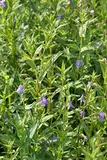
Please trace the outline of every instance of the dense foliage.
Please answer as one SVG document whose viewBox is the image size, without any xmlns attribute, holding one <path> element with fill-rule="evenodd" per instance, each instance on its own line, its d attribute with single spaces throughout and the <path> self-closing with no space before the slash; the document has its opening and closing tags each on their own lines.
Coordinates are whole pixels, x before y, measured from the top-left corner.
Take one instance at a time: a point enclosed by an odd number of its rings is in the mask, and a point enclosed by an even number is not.
<svg viewBox="0 0 107 160">
<path fill-rule="evenodd" d="M 5 160 L 88 160 L 107 160 L 107 124 L 106 120 L 107 106 L 107 23 L 107 0 L 5 0 L 1 0 L 0 3 L 0 159 Z"/>
</svg>

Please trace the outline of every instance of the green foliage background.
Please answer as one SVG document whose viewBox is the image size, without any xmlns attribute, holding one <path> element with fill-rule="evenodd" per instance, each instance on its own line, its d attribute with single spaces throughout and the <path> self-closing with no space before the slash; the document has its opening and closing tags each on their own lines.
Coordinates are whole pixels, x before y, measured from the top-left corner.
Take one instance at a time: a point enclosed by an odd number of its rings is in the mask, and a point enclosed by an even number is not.
<svg viewBox="0 0 107 160">
<path fill-rule="evenodd" d="M 107 106 L 107 27 L 107 2 L 104 0 L 5 0 L 6 7 L 4 8 L 0 5 L 0 159 L 7 160 L 83 160 L 107 160 L 107 124 L 106 120 Z M 41 106 L 39 103 L 44 96 L 48 99 L 49 103 L 47 106 Z M 16 91 L 20 84 L 24 86 L 25 93 L 20 95 Z M 105 112 L 105 116 L 104 120 L 100 122 L 98 114 L 101 112 Z M 83 60 L 83 65 L 78 68 L 75 64 L 78 60 Z M 69 108 L 70 101 L 71 100 L 76 109 Z M 84 116 L 80 116 L 80 112 L 81 110 L 87 114 Z M 84 95 L 85 101 L 83 102 L 81 98 L 82 93 Z M 90 10 L 94 10 L 94 15 L 90 14 Z M 88 82 L 92 83 L 91 87 L 87 86 Z M 57 139 L 53 139 L 52 136 L 57 136 Z M 63 17 L 59 18 L 60 14 Z"/>
</svg>

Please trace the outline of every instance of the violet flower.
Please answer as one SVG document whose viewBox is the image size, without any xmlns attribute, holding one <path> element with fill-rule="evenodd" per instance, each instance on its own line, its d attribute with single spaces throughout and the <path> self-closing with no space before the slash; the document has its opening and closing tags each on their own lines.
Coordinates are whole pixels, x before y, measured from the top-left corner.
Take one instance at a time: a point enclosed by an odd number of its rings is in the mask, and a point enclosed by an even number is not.
<svg viewBox="0 0 107 160">
<path fill-rule="evenodd" d="M 82 138 L 83 136 L 84 140 L 88 140 L 88 136 L 87 136 L 83 134 L 82 133 Z"/>
<path fill-rule="evenodd" d="M 81 67 L 83 65 L 83 61 L 81 60 L 79 60 L 75 63 L 76 67 Z"/>
<path fill-rule="evenodd" d="M 97 115 L 99 116 L 99 120 L 102 121 L 104 119 L 105 115 L 105 113 L 103 112 L 101 112 Z"/>
<path fill-rule="evenodd" d="M 80 98 L 78 100 L 82 101 L 80 102 L 85 102 L 84 94 L 82 94 Z"/>
<path fill-rule="evenodd" d="M 75 107 L 75 105 L 74 107 L 71 101 L 69 104 L 70 109 L 71 108 L 74 109 Z"/>
<path fill-rule="evenodd" d="M 60 20 L 62 19 L 62 14 L 58 14 L 58 15 L 57 19 Z"/>
<path fill-rule="evenodd" d="M 8 117 L 6 117 L 4 121 L 6 124 L 8 121 Z"/>
<path fill-rule="evenodd" d="M 87 140 L 88 140 L 88 136 L 84 136 L 84 139 Z"/>
<path fill-rule="evenodd" d="M 54 135 L 52 137 L 51 136 L 49 140 L 44 142 L 45 145 L 47 145 L 58 141 L 58 137 Z"/>
<path fill-rule="evenodd" d="M 89 89 L 92 85 L 92 82 L 89 81 L 87 85 L 88 88 L 89 86 Z"/>
<path fill-rule="evenodd" d="M 50 143 L 47 141 L 45 141 L 44 144 L 47 145 Z"/>
<path fill-rule="evenodd" d="M 47 105 L 48 103 L 48 101 L 44 96 L 40 102 L 41 105 Z"/>
<path fill-rule="evenodd" d="M 82 93 L 81 97 L 81 101 L 85 102 L 83 101 L 85 101 L 84 96 Z"/>
<path fill-rule="evenodd" d="M 53 142 L 57 142 L 58 141 L 58 137 L 54 135 L 54 136 L 51 137 L 51 139 Z"/>
<path fill-rule="evenodd" d="M 16 92 L 20 94 L 23 94 L 24 92 L 24 88 L 23 90 L 24 86 L 23 85 L 19 85 L 19 86 Z"/>
<path fill-rule="evenodd" d="M 0 7 L 1 5 L 4 9 L 5 5 L 4 2 L 5 4 L 5 0 L 1 0 L 0 3 Z"/>
<path fill-rule="evenodd" d="M 86 115 L 86 112 L 81 110 L 80 111 L 80 116 L 83 117 Z"/>
</svg>

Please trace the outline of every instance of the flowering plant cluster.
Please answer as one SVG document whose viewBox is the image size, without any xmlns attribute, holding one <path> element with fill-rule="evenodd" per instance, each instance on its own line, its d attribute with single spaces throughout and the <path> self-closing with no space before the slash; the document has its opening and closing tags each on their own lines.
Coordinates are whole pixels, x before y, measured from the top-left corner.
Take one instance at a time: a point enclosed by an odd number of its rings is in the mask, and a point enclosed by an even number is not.
<svg viewBox="0 0 107 160">
<path fill-rule="evenodd" d="M 106 16 L 107 10 L 107 2 L 103 0 L 92 0 L 91 1 L 73 0 L 0 0 L 0 73 L 0 159 L 7 160 L 92 160 L 107 160 L 107 148 L 106 144 L 107 130 L 106 120 L 107 114 L 107 54 L 106 56 L 107 48 L 107 30 Z"/>
</svg>

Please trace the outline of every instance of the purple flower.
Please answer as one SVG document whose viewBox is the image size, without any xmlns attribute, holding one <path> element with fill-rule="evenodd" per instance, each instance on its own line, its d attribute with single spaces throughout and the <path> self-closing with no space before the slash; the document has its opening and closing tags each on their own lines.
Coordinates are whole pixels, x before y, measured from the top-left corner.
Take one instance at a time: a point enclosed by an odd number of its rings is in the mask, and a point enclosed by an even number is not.
<svg viewBox="0 0 107 160">
<path fill-rule="evenodd" d="M 45 141 L 44 144 L 47 145 L 50 143 L 47 141 Z"/>
<path fill-rule="evenodd" d="M 87 85 L 89 88 L 92 86 L 92 82 L 89 81 Z"/>
<path fill-rule="evenodd" d="M 101 112 L 97 115 L 99 116 L 99 120 L 102 121 L 104 119 L 105 115 L 105 113 L 103 112 Z"/>
<path fill-rule="evenodd" d="M 40 102 L 41 105 L 47 105 L 48 103 L 48 101 L 44 96 Z"/>
<path fill-rule="evenodd" d="M 85 112 L 85 111 L 80 110 L 80 116 L 83 117 L 84 117 L 86 113 Z"/>
<path fill-rule="evenodd" d="M 85 141 L 86 140 L 88 139 L 88 136 L 87 136 L 83 134 L 82 135 Z"/>
<path fill-rule="evenodd" d="M 23 90 L 24 86 L 23 85 L 19 85 L 19 86 L 16 92 L 20 94 L 23 94 L 24 92 L 24 88 Z"/>
<path fill-rule="evenodd" d="M 0 3 L 0 7 L 1 5 L 4 9 L 5 5 L 4 3 L 5 1 L 5 0 L 1 0 Z"/>
<path fill-rule="evenodd" d="M 81 100 L 84 102 L 85 101 L 83 93 L 81 96 Z"/>
<path fill-rule="evenodd" d="M 81 67 L 83 65 L 83 61 L 82 60 L 78 60 L 75 64 L 77 67 Z"/>
<path fill-rule="evenodd" d="M 80 98 L 78 100 L 82 101 L 80 102 L 85 102 L 84 95 L 82 94 Z"/>
<path fill-rule="evenodd" d="M 62 19 L 62 14 L 58 14 L 57 20 L 58 18 L 59 20 Z"/>
<path fill-rule="evenodd" d="M 47 145 L 51 143 L 56 142 L 58 141 L 58 137 L 54 135 L 53 136 L 49 138 L 49 140 L 44 142 L 45 145 Z"/>
<path fill-rule="evenodd" d="M 54 136 L 51 137 L 51 140 L 54 142 L 58 141 L 58 137 L 54 135 Z"/>
<path fill-rule="evenodd" d="M 87 140 L 88 138 L 88 136 L 84 136 L 84 139 Z"/>
<path fill-rule="evenodd" d="M 8 121 L 8 117 L 6 117 L 4 121 L 6 124 Z"/>
<path fill-rule="evenodd" d="M 94 10 L 90 10 L 90 14 L 93 15 L 94 15 Z"/>
<path fill-rule="evenodd" d="M 72 105 L 72 102 L 70 102 L 69 105 L 70 108 L 74 109 L 76 107 Z"/>
</svg>

